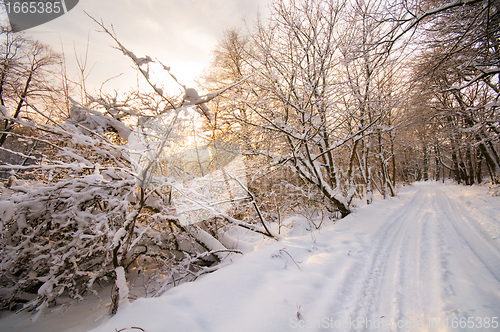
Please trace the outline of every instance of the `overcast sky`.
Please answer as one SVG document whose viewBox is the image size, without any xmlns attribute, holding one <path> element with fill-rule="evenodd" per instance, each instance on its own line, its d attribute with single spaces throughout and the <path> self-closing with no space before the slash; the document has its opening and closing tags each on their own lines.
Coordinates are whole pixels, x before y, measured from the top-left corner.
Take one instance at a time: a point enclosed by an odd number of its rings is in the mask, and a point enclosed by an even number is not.
<svg viewBox="0 0 500 332">
<path fill-rule="evenodd" d="M 267 0 L 84 0 L 80 0 L 77 6 L 66 14 L 52 21 L 26 31 L 26 33 L 43 42 L 49 44 L 57 51 L 61 51 L 61 40 L 71 76 L 75 76 L 75 50 L 80 58 L 84 58 L 88 37 L 89 45 L 88 68 L 93 67 L 87 83 L 94 88 L 99 87 L 108 78 L 124 73 L 120 78 L 111 81 L 105 85 L 106 90 L 117 89 L 124 92 L 136 82 L 136 74 L 131 67 L 131 62 L 117 50 L 113 49 L 113 41 L 103 33 L 96 32 L 100 29 L 84 12 L 88 13 L 108 26 L 112 24 L 120 42 L 138 56 L 150 55 L 159 59 L 166 65 L 170 66 L 173 73 L 185 84 L 192 85 L 191 80 L 208 66 L 212 51 L 225 28 L 232 27 L 245 27 L 244 18 L 250 27 L 259 11 L 263 17 L 267 16 Z"/>
</svg>

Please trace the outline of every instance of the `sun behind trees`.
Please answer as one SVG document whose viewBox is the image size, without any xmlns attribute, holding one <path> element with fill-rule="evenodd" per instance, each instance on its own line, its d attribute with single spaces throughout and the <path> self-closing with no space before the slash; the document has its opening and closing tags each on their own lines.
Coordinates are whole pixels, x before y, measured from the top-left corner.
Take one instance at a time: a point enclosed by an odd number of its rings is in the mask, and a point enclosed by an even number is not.
<svg viewBox="0 0 500 332">
<path fill-rule="evenodd" d="M 239 87 L 239 91 L 221 99 L 216 106 L 221 118 L 231 118 L 224 123 L 233 124 L 231 134 L 237 136 L 249 155 L 270 171 L 268 175 L 295 187 L 312 188 L 325 208 L 342 216 L 350 214 L 352 199 L 365 197 L 370 204 L 373 193 L 377 189 L 384 197 L 395 194 L 396 172 L 395 141 L 398 128 L 402 123 L 405 110 L 404 93 L 404 71 L 399 70 L 404 63 L 399 59 L 405 54 L 404 43 L 394 46 L 387 42 L 397 34 L 399 24 L 388 17 L 393 14 L 378 2 L 316 1 L 273 1 L 270 22 L 258 22 L 253 33 L 248 37 L 243 37 L 235 31 L 228 30 L 215 53 L 214 65 L 220 68 L 207 77 L 207 82 L 227 81 L 249 75 Z M 285 172 L 291 172 L 295 178 L 278 179 Z"/>
<path fill-rule="evenodd" d="M 98 294 L 99 285 L 113 284 L 110 313 L 115 314 L 120 304 L 128 302 L 128 288 L 123 280 L 145 279 L 146 292 L 158 296 L 169 288 L 215 270 L 224 264 L 212 266 L 239 253 L 230 237 L 224 236 L 227 226 L 236 225 L 270 237 L 276 236 L 268 230 L 262 215 L 258 220 L 237 220 L 219 206 L 225 203 L 204 193 L 206 186 L 185 186 L 197 176 L 181 157 L 182 151 L 165 152 L 186 138 L 192 123 L 190 114 L 197 114 L 197 109 L 208 118 L 205 103 L 225 90 L 201 97 L 187 87 L 183 96 L 172 97 L 163 93 L 162 88 L 149 79 L 150 56 L 137 57 L 122 45 L 104 25 L 96 22 L 117 43 L 117 47 L 129 58 L 154 91 L 130 93 L 123 102 L 105 94 L 98 96 L 83 96 L 89 103 L 84 106 L 71 99 L 70 114 L 42 114 L 41 119 L 28 114 L 22 117 L 5 112 L 2 117 L 14 129 L 2 131 L 7 140 L 26 141 L 34 147 L 26 154 L 14 146 L 3 147 L 1 151 L 29 160 L 12 164 L 3 159 L 1 168 L 11 173 L 3 188 L 0 209 L 2 221 L 2 234 L 0 256 L 3 289 L 2 308 L 38 310 L 38 314 L 62 296 L 78 300 L 88 293 Z M 179 199 L 175 199 L 175 193 L 188 198 L 211 213 L 207 219 L 192 223 L 181 222 Z M 235 201 L 251 201 L 252 195 L 235 174 L 227 174 L 222 183 L 242 189 L 247 196 L 236 197 Z M 141 149 L 127 145 L 135 132 L 134 141 Z M 25 104 L 32 109 L 38 110 L 35 105 Z M 156 124 L 161 130 L 152 131 Z"/>
<path fill-rule="evenodd" d="M 169 67 L 147 55 L 136 56 L 101 22 L 94 20 L 131 62 L 149 85 L 149 91 L 132 91 L 124 95 L 80 95 L 83 104 L 68 98 L 68 89 L 59 90 L 69 99 L 60 98 L 57 107 L 46 109 L 42 100 L 31 101 L 31 97 L 11 81 L 2 80 L 2 101 L 2 153 L 16 158 L 3 158 L 0 166 L 7 176 L 0 200 L 1 235 L 0 261 L 3 308 L 42 309 L 57 302 L 61 295 L 80 300 L 87 293 L 99 294 L 99 285 L 113 284 L 110 314 L 116 313 L 120 304 L 128 301 L 128 282 L 144 275 L 149 294 L 160 295 L 171 287 L 213 271 L 240 251 L 227 232 L 230 227 L 240 227 L 277 240 L 283 218 L 294 213 L 319 213 L 333 220 L 349 215 L 357 204 L 372 203 L 374 193 L 386 197 L 396 195 L 398 184 L 432 178 L 451 178 L 471 184 L 482 181 L 488 173 L 493 183 L 499 183 L 498 133 L 499 60 L 498 55 L 498 3 L 493 1 L 364 1 L 274 0 L 269 21 L 258 21 L 249 33 L 228 29 L 214 52 L 213 65 L 201 81 L 205 96 L 179 82 L 185 94 L 173 97 L 149 77 L 152 63 L 161 67 L 177 82 Z M 243 155 L 247 172 L 245 180 L 228 171 L 214 150 Z M 180 202 L 189 201 L 208 217 L 190 224 L 182 223 Z M 203 180 L 209 171 L 221 171 L 216 179 L 231 196 L 222 200 Z M 9 39 L 3 39 L 2 77 L 11 73 Z M 182 140 L 190 140 L 192 156 L 187 157 L 185 150 L 174 151 Z M 31 72 L 16 72 L 22 82 L 30 82 Z M 23 151 L 11 143 L 18 141 L 30 145 Z M 47 66 L 57 58 L 48 51 Z M 187 158 L 196 166 L 187 167 Z"/>
</svg>

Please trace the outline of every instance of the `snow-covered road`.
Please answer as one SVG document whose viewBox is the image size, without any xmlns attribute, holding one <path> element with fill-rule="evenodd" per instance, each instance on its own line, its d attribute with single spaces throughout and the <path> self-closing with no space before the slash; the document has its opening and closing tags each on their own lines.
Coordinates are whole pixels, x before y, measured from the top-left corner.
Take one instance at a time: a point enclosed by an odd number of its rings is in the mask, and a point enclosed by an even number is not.
<svg viewBox="0 0 500 332">
<path fill-rule="evenodd" d="M 130 327 L 139 327 L 148 332 L 183 331 L 350 331 L 500 331 L 500 197 L 492 197 L 482 188 L 430 183 L 420 183 L 402 189 L 398 197 L 361 208 L 336 224 L 312 233 L 298 226 L 288 231 L 289 237 L 277 242 L 260 245 L 257 251 L 245 255 L 230 265 L 193 283 L 181 285 L 159 298 L 140 299 L 120 310 L 117 315 L 104 322 L 93 331 L 140 331 Z"/>
<path fill-rule="evenodd" d="M 448 187 L 431 184 L 419 184 L 404 195 L 409 198 L 399 207 L 383 217 L 384 222 L 375 233 L 362 243 L 363 250 L 367 252 L 358 264 L 353 264 L 350 272 L 341 279 L 343 287 L 331 295 L 345 295 L 342 301 L 330 301 L 330 307 L 322 314 L 345 323 L 357 320 L 351 330 L 363 330 L 379 324 L 386 327 L 388 322 L 394 330 L 405 330 L 405 326 L 412 330 L 432 330 L 438 326 L 444 330 L 459 330 L 460 325 L 470 328 L 485 327 L 479 323 L 487 317 L 492 320 L 500 315 L 500 260 L 499 221 L 482 214 L 470 201 L 452 192 Z M 376 212 L 371 216 L 373 220 L 380 219 L 380 215 Z M 490 329 L 500 330 L 495 322 Z M 370 212 L 369 208 L 361 213 Z"/>
<path fill-rule="evenodd" d="M 136 326 L 149 331 L 216 331 L 369 330 L 420 331 L 499 330 L 500 300 L 500 198 L 486 195 L 478 189 L 432 183 L 420 183 L 401 191 L 399 198 L 383 201 L 361 209 L 334 225 L 317 232 L 288 238 L 246 255 L 235 263 L 197 282 L 174 289 L 161 298 L 139 300 L 94 331 L 112 331 L 116 328 Z"/>
</svg>

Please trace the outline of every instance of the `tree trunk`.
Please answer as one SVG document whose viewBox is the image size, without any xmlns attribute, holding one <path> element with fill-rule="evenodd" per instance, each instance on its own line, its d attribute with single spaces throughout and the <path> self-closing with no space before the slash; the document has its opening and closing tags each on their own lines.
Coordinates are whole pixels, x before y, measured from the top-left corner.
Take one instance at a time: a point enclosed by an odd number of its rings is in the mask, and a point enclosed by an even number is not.
<svg viewBox="0 0 500 332">
<path fill-rule="evenodd" d="M 424 181 L 428 181 L 429 178 L 428 173 L 429 166 L 428 165 L 429 161 L 428 160 L 428 151 L 427 144 L 425 141 L 423 144 L 423 177 Z"/>
<path fill-rule="evenodd" d="M 33 72 L 34 71 L 30 71 L 30 73 L 27 79 L 22 93 L 21 94 L 19 101 L 14 114 L 12 118 L 17 118 L 19 115 L 22 107 L 25 101 L 32 78 Z M 13 123 L 9 121 L 5 120 L 5 126 L 4 133 L 1 135 L 0 140 L 0 147 L 3 145 L 8 135 L 8 132 L 12 129 Z"/>
</svg>

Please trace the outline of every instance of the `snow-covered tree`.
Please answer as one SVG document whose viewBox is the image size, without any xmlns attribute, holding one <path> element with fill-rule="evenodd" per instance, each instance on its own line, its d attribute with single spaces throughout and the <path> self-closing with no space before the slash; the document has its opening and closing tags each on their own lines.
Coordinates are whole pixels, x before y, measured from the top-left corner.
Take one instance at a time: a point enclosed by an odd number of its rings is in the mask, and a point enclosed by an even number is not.
<svg viewBox="0 0 500 332">
<path fill-rule="evenodd" d="M 458 183 L 471 184 L 482 181 L 483 173 L 489 173 L 492 182 L 498 184 L 500 171 L 499 136 L 500 123 L 498 101 L 500 94 L 499 77 L 499 33 L 497 28 L 500 18 L 500 9 L 497 1 L 465 1 L 461 6 L 456 6 L 433 15 L 424 30 L 425 35 L 424 52 L 415 60 L 419 62 L 415 67 L 415 78 L 420 82 L 415 89 L 416 97 L 427 101 L 426 107 L 431 109 L 426 125 L 432 127 L 437 164 L 450 171 Z M 455 2 L 437 2 L 442 7 L 449 6 Z M 436 5 L 434 1 L 429 1 L 432 5 Z"/>
<path fill-rule="evenodd" d="M 0 28 L 0 104 L 5 107 L 3 111 L 10 110 L 12 114 L 7 114 L 15 118 L 19 117 L 23 109 L 29 103 L 34 103 L 44 97 L 51 90 L 47 83 L 51 70 L 54 70 L 54 65 L 58 64 L 60 60 L 59 55 L 55 54 L 49 47 L 22 34 L 16 33 L 9 27 L 1 25 Z M 1 125 L 2 133 L 0 136 L 0 147 L 4 144 L 9 132 L 14 128 L 14 123 L 9 121 L 4 121 Z"/>
<path fill-rule="evenodd" d="M 404 14 L 401 6 L 396 12 L 385 4 L 374 1 L 272 1 L 271 16 L 267 22 L 259 21 L 250 36 L 251 40 L 239 38 L 234 32 L 220 42 L 215 63 L 216 68 L 225 67 L 224 73 L 245 74 L 245 79 L 238 94 L 226 95 L 221 99 L 228 110 L 227 115 L 236 133 L 244 137 L 245 154 L 258 157 L 264 166 L 284 174 L 291 169 L 295 176 L 285 175 L 294 185 L 306 183 L 314 187 L 330 208 L 343 216 L 348 215 L 353 197 L 366 195 L 369 203 L 376 187 L 384 196 L 395 195 L 396 168 L 394 131 L 401 122 L 402 60 L 404 43 L 394 44 L 386 41 L 397 37 L 399 22 L 393 18 Z"/>
<path fill-rule="evenodd" d="M 98 284 L 113 283 L 110 313 L 115 314 L 120 304 L 127 301 L 127 278 L 140 274 L 151 278 L 163 276 L 164 283 L 155 290 L 158 294 L 185 280 L 192 280 L 204 273 L 214 271 L 216 267 L 208 267 L 239 251 L 226 239 L 225 246 L 219 241 L 228 225 L 236 225 L 273 237 L 261 218 L 258 225 L 235 219 L 222 206 L 233 201 L 249 201 L 257 207 L 251 193 L 240 179 L 227 166 L 235 157 L 213 152 L 222 146 L 213 142 L 205 146 L 195 144 L 198 169 L 189 166 L 192 155 L 182 147 L 193 126 L 193 114 L 210 120 L 211 114 L 205 103 L 216 97 L 218 93 L 200 97 L 194 89 L 184 87 L 185 95 L 174 98 L 166 95 L 161 87 L 149 79 L 150 65 L 154 62 L 149 56 L 139 57 L 124 47 L 104 25 L 99 24 L 117 43 L 117 48 L 128 56 L 153 89 L 153 93 L 136 92 L 123 100 L 103 95 L 97 97 L 85 96 L 91 102 L 85 106 L 73 101 L 69 116 L 43 117 L 44 121 L 14 117 L 8 112 L 2 112 L 1 120 L 29 130 L 28 134 L 21 131 L 9 133 L 19 139 L 39 143 L 38 153 L 21 153 L 9 148 L 3 148 L 4 152 L 20 156 L 32 162 L 11 164 L 4 160 L 0 166 L 12 174 L 2 191 L 0 202 L 1 233 L 0 250 L 0 265 L 2 287 L 10 291 L 1 299 L 3 308 L 23 303 L 23 308 L 41 310 L 63 296 L 79 299 L 88 292 L 98 295 Z M 214 180 L 227 191 L 243 192 L 242 196 L 228 198 L 214 193 Z M 186 222 L 186 215 L 192 213 L 186 207 L 207 212 L 197 219 Z M 201 166 L 212 171 L 209 179 L 206 173 L 196 174 Z M 203 149 L 212 151 L 209 158 L 200 159 Z M 169 73 L 170 68 L 162 66 Z"/>
</svg>

